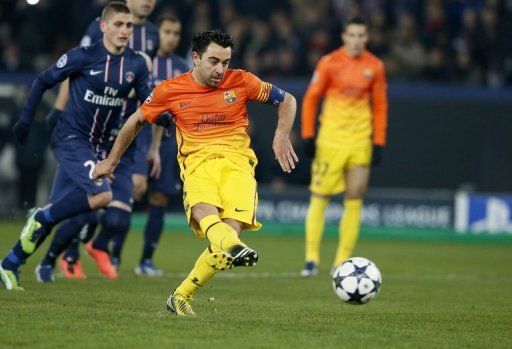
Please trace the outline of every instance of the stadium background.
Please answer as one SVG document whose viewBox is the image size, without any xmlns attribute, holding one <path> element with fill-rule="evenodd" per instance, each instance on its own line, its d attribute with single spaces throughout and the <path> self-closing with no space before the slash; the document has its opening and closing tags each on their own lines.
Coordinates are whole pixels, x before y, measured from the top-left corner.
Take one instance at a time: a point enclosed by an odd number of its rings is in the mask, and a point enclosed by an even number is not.
<svg viewBox="0 0 512 349">
<path fill-rule="evenodd" d="M 303 265 L 304 219 L 308 202 L 309 161 L 302 155 L 298 114 L 293 136 L 301 162 L 293 175 L 282 175 L 270 152 L 275 113 L 273 107 L 250 104 L 252 143 L 260 159 L 257 175 L 260 183 L 259 218 L 265 223 L 262 232 L 244 234 L 244 240 L 262 255 L 258 267 L 221 273 L 195 296 L 194 308 L 199 315 L 196 319 L 178 319 L 165 312 L 165 299 L 185 275 L 206 243 L 193 239 L 185 224 L 180 197 L 174 198 L 168 210 L 165 233 L 155 255 L 155 263 L 167 273 L 163 278 L 143 279 L 132 274 L 141 250 L 146 203 L 139 204 L 125 248 L 119 280 L 103 280 L 90 259 L 82 258 L 88 280 L 68 280 L 58 275 L 55 284 L 38 284 L 32 273 L 46 251 L 47 242 L 22 268 L 23 293 L 0 292 L 2 338 L 0 348 L 162 348 L 242 347 L 247 348 L 434 348 L 510 348 L 512 344 L 512 252 L 512 48 L 512 0 L 280 0 L 208 1 L 186 0 L 158 0 L 151 20 L 164 10 L 176 11 L 184 25 L 184 34 L 178 52 L 187 57 L 192 33 L 212 27 L 222 27 L 234 36 L 237 44 L 233 66 L 246 68 L 294 94 L 300 102 L 318 57 L 338 46 L 341 20 L 359 13 L 371 23 L 370 49 L 384 59 L 388 73 L 390 102 L 388 140 L 381 166 L 372 170 L 371 187 L 364 205 L 362 234 L 355 252 L 376 262 L 383 274 L 383 285 L 376 300 L 362 307 L 343 305 L 333 294 L 329 274 L 330 262 L 336 248 L 337 222 L 342 209 L 342 198 L 335 198 L 327 211 L 327 237 L 324 241 L 319 277 L 302 279 L 298 273 Z M 104 0 L 41 0 L 31 7 L 26 0 L 1 0 L 0 5 L 0 256 L 4 256 L 17 238 L 27 208 L 46 202 L 55 168 L 43 119 L 55 99 L 56 90 L 46 93 L 31 129 L 28 145 L 21 148 L 12 140 L 10 126 L 15 122 L 31 82 L 38 73 L 79 42 L 88 23 L 100 13 Z"/>
<path fill-rule="evenodd" d="M 508 135 L 512 127 L 512 40 L 511 1 L 487 0 L 411 1 L 341 0 L 309 2 L 305 0 L 271 1 L 171 1 L 159 0 L 151 19 L 164 11 L 176 12 L 183 22 L 183 37 L 177 53 L 189 58 L 189 43 L 193 33 L 213 27 L 221 27 L 234 35 L 236 46 L 232 66 L 248 69 L 294 94 L 300 103 L 315 64 L 319 57 L 340 45 L 339 32 L 343 19 L 359 14 L 368 20 L 370 27 L 369 49 L 385 61 L 388 76 L 390 104 L 388 138 L 383 164 L 372 172 L 371 185 L 364 211 L 364 226 L 427 228 L 493 233 L 502 237 L 512 233 L 512 199 L 506 194 L 512 190 L 512 138 Z M 0 185 L 3 199 L 0 203 L 2 217 L 18 217 L 23 210 L 46 200 L 55 164 L 47 146 L 49 136 L 43 121 L 56 93 L 47 93 L 41 105 L 27 146 L 21 147 L 15 144 L 10 136 L 10 127 L 16 119 L 28 88 L 36 73 L 47 67 L 65 51 L 78 43 L 88 23 L 100 13 L 106 0 L 86 1 L 42 0 L 33 6 L 22 0 L 7 0 L 0 3 Z M 272 128 L 266 126 L 275 122 L 272 108 L 254 104 L 250 106 L 252 144 L 260 159 L 257 175 L 261 188 L 260 216 L 263 221 L 285 223 L 299 227 L 305 217 L 310 161 L 302 155 L 297 171 L 291 175 L 281 173 L 271 153 Z M 328 220 L 333 221 L 338 217 L 341 207 L 338 200 L 331 205 Z M 300 155 L 299 113 L 294 131 L 294 141 Z M 168 210 L 181 217 L 181 205 L 178 196 Z M 138 211 L 144 211 L 143 203 L 136 206 Z"/>
</svg>

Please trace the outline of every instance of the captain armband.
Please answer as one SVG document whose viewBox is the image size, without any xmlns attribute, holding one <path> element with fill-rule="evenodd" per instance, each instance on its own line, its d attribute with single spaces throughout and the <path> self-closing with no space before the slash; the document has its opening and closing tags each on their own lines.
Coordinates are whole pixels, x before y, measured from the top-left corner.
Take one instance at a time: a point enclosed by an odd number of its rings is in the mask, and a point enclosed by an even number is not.
<svg viewBox="0 0 512 349">
<path fill-rule="evenodd" d="M 275 106 L 279 106 L 279 104 L 283 102 L 285 97 L 285 91 L 276 86 L 272 85 L 267 102 L 265 102 Z"/>
</svg>

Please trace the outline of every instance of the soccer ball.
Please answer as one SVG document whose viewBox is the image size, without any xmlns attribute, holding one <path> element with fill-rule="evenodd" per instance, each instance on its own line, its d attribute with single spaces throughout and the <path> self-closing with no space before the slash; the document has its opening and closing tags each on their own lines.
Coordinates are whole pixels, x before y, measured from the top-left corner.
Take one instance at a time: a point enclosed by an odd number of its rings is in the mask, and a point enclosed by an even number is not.
<svg viewBox="0 0 512 349">
<path fill-rule="evenodd" d="M 352 257 L 341 264 L 337 267 L 333 275 L 333 288 L 338 297 L 345 302 L 352 304 L 364 304 L 375 298 L 382 283 L 381 273 L 374 263 L 365 258 L 359 257 Z"/>
</svg>

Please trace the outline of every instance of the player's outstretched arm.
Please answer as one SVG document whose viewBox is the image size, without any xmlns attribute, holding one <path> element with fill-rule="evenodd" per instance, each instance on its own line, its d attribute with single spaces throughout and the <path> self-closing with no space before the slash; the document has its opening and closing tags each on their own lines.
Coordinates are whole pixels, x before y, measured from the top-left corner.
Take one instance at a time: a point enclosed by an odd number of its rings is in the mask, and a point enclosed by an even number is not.
<svg viewBox="0 0 512 349">
<path fill-rule="evenodd" d="M 75 48 L 62 55 L 56 63 L 52 66 L 38 75 L 32 85 L 21 113 L 20 119 L 13 127 L 13 132 L 18 142 L 22 144 L 26 142 L 31 124 L 35 114 L 36 109 L 45 91 L 60 82 L 66 79 L 72 74 L 83 68 L 85 56 L 80 49 Z"/>
<path fill-rule="evenodd" d="M 290 173 L 295 167 L 295 163 L 298 162 L 298 158 L 294 150 L 289 137 L 294 121 L 297 107 L 295 98 L 290 93 L 285 93 L 284 101 L 278 106 L 278 116 L 279 118 L 273 142 L 273 148 L 276 158 L 284 172 Z"/>
<path fill-rule="evenodd" d="M 130 116 L 121 129 L 117 137 L 109 156 L 104 160 L 99 162 L 94 169 L 92 176 L 94 180 L 110 177 L 113 173 L 121 157 L 140 131 L 147 121 L 138 109 L 135 113 Z"/>
<path fill-rule="evenodd" d="M 67 103 L 69 98 L 69 78 L 61 82 L 55 102 L 53 107 L 47 115 L 45 120 L 49 130 L 53 130 L 62 114 L 66 108 Z"/>
</svg>

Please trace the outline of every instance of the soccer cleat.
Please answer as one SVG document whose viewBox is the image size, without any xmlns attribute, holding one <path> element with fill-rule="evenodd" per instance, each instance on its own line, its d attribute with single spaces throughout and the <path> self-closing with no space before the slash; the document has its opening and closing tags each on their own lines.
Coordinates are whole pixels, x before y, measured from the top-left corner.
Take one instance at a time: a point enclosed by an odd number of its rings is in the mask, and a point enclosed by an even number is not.
<svg viewBox="0 0 512 349">
<path fill-rule="evenodd" d="M 232 263 L 233 267 L 246 266 L 255 266 L 258 261 L 258 255 L 256 251 L 246 246 L 240 245 L 236 245 L 230 249 L 229 253 L 233 259 Z"/>
<path fill-rule="evenodd" d="M 96 262 L 98 267 L 101 273 L 102 274 L 109 279 L 115 279 L 118 277 L 117 272 L 115 268 L 112 264 L 109 254 L 107 252 L 94 248 L 92 240 L 85 245 L 85 249 L 92 259 L 93 258 Z"/>
<path fill-rule="evenodd" d="M 146 259 L 135 268 L 135 274 L 140 276 L 159 277 L 163 276 L 163 274 L 164 274 L 162 270 L 154 266 L 153 261 L 150 259 Z"/>
<path fill-rule="evenodd" d="M 301 276 L 305 277 L 309 277 L 318 275 L 318 269 L 316 263 L 312 261 L 306 261 L 305 266 L 305 267 L 300 273 Z"/>
<path fill-rule="evenodd" d="M 236 245 L 227 251 L 215 252 L 211 253 L 207 258 L 207 263 L 213 268 L 217 270 L 223 270 L 230 269 L 234 267 L 247 266 L 253 266 L 257 264 L 258 259 L 258 255 L 256 251 L 246 246 L 242 245 Z"/>
<path fill-rule="evenodd" d="M 167 309 L 171 312 L 179 316 L 196 316 L 196 314 L 193 310 L 190 304 L 192 297 L 188 296 L 188 297 L 177 294 L 172 294 L 167 301 Z"/>
<path fill-rule="evenodd" d="M 36 267 L 35 272 L 36 277 L 37 281 L 41 282 L 42 283 L 52 283 L 56 280 L 54 279 L 53 266 L 51 265 L 41 265 L 41 264 Z"/>
<path fill-rule="evenodd" d="M 65 278 L 74 279 L 86 279 L 87 277 L 83 270 L 82 266 L 80 261 L 78 260 L 73 263 L 71 263 L 64 258 L 59 262 L 59 268 L 63 274 Z"/>
<path fill-rule="evenodd" d="M 35 216 L 41 209 L 36 208 L 29 211 L 27 219 L 20 236 L 20 240 L 23 251 L 28 254 L 32 254 L 36 247 L 38 241 L 44 231 L 44 228 L 41 223 L 35 220 Z"/>
<path fill-rule="evenodd" d="M 24 291 L 24 289 L 23 288 L 19 286 L 18 279 L 18 271 L 16 270 L 5 269 L 1 266 L 2 262 L 0 259 L 0 281 L 6 290 L 20 291 Z"/>
</svg>

